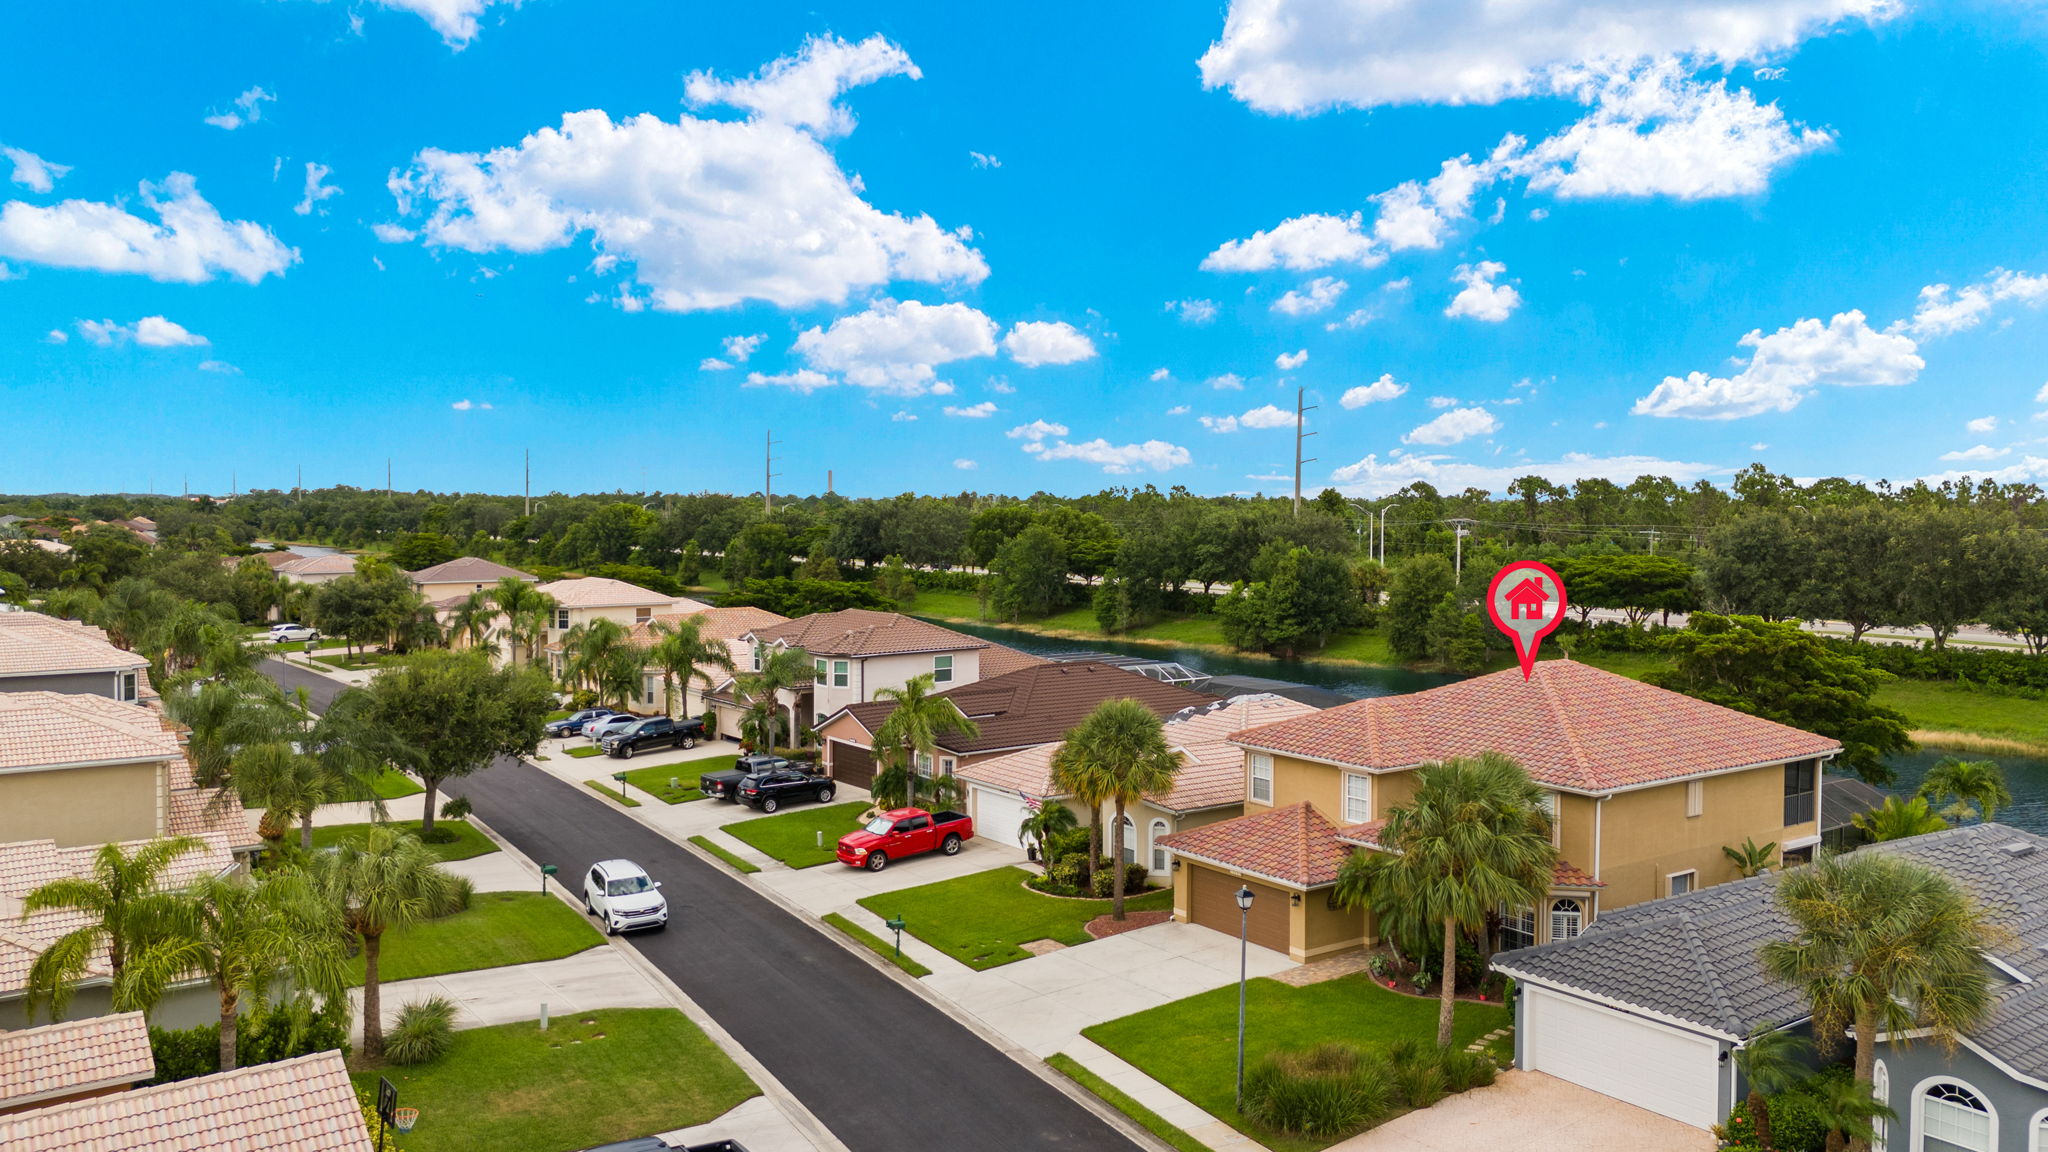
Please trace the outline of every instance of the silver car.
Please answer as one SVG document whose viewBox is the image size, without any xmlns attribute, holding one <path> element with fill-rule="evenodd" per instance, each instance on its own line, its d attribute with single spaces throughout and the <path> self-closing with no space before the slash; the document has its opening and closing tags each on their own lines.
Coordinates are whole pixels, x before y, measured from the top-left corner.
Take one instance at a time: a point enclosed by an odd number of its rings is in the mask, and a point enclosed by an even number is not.
<svg viewBox="0 0 2048 1152">
<path fill-rule="evenodd" d="M 588 738 L 591 744 L 601 747 L 606 736 L 621 732 L 640 722 L 643 717 L 626 713 L 620 713 L 585 723 L 582 733 Z"/>
</svg>

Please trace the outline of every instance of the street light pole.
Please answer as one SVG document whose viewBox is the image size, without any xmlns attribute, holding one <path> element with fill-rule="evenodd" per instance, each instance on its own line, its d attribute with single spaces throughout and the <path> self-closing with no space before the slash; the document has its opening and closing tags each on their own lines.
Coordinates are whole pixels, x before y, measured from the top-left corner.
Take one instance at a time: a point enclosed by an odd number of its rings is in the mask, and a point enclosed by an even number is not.
<svg viewBox="0 0 2048 1152">
<path fill-rule="evenodd" d="M 1241 886 L 1235 897 L 1241 913 L 1240 939 L 1241 947 L 1238 1028 L 1236 1062 L 1236 1106 L 1241 1112 L 1244 1081 L 1246 1017 L 1246 988 L 1248 968 L 1248 913 L 1255 896 L 1248 886 Z"/>
<path fill-rule="evenodd" d="M 1379 547 L 1380 551 L 1379 560 L 1383 568 L 1386 563 L 1386 546 L 1387 542 L 1386 523 L 1386 516 L 1389 511 L 1401 505 L 1390 502 L 1379 511 Z"/>
<path fill-rule="evenodd" d="M 1473 521 L 1461 518 L 1452 520 L 1454 528 L 1456 557 L 1454 567 L 1454 578 L 1461 579 L 1462 574 L 1462 541 L 1470 532 L 1469 526 Z"/>
</svg>

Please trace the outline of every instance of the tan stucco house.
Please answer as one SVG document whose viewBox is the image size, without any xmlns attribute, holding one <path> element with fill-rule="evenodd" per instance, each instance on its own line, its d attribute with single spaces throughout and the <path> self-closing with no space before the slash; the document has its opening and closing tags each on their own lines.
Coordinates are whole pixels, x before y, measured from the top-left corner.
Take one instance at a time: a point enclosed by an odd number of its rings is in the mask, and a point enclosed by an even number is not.
<svg viewBox="0 0 2048 1152">
<path fill-rule="evenodd" d="M 559 580 L 539 585 L 538 590 L 554 598 L 557 607 L 546 636 L 545 646 L 552 671 L 560 677 L 564 658 L 561 645 L 566 634 L 576 627 L 607 618 L 629 629 L 651 622 L 657 614 L 695 614 L 710 606 L 688 597 L 671 596 L 623 581 L 608 578 L 586 577 Z"/>
<path fill-rule="evenodd" d="M 687 620 L 695 620 L 702 639 L 723 644 L 737 672 L 752 668 L 754 647 L 746 637 L 752 631 L 786 622 L 788 618 L 756 606 L 708 608 L 695 613 L 662 613 L 633 626 L 629 642 L 645 650 L 660 639 L 659 627 Z M 678 685 L 674 711 L 676 715 L 702 716 L 707 712 L 717 713 L 717 734 L 736 736 L 742 707 L 731 697 L 734 674 L 718 668 L 703 669 L 688 685 Z M 661 669 L 651 664 L 644 671 L 638 694 L 628 707 L 636 713 L 659 713 L 670 707 Z"/>
<path fill-rule="evenodd" d="M 409 573 L 410 578 L 424 599 L 436 605 L 451 598 L 459 600 L 473 593 L 495 587 L 501 579 L 509 578 L 537 584 L 537 577 L 514 568 L 482 558 L 465 556 Z"/>
<path fill-rule="evenodd" d="M 299 584 L 316 585 L 328 583 L 355 573 L 357 557 L 345 554 L 302 556 L 275 567 L 275 571 L 282 578 Z"/>
<path fill-rule="evenodd" d="M 1231 896 L 1241 885 L 1252 888 L 1251 940 L 1304 961 L 1377 941 L 1369 915 L 1337 909 L 1332 898 L 1337 869 L 1353 850 L 1374 850 L 1388 812 L 1413 796 L 1416 767 L 1492 751 L 1512 757 L 1548 792 L 1561 859 L 1552 889 L 1541 906 L 1500 910 L 1501 943 L 1513 948 L 1574 936 L 1606 909 L 1615 909 L 1737 878 L 1721 848 L 1748 840 L 1777 843 L 1788 860 L 1807 857 L 1820 841 L 1821 768 L 1842 749 L 1838 742 L 1567 660 L 1540 662 L 1527 682 L 1517 668 L 1409 695 L 1378 697 L 1235 733 L 1244 771 L 1245 816 L 1166 837 L 1175 868 L 1176 918 L 1236 934 L 1240 916 Z"/>
</svg>

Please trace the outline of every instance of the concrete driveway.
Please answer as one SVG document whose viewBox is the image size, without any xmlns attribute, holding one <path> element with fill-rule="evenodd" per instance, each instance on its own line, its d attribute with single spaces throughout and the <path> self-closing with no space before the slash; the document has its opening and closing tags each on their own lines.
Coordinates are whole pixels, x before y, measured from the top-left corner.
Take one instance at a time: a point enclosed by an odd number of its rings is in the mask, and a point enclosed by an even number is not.
<svg viewBox="0 0 2048 1152">
<path fill-rule="evenodd" d="M 1448 1097 L 1430 1108 L 1408 1114 L 1334 1146 L 1327 1152 L 1471 1152 L 1475 1149 L 1542 1147 L 1587 1152 L 1712 1152 L 1717 1143 L 1710 1133 L 1538 1072 L 1510 1070 L 1501 1074 L 1495 1085 Z"/>
</svg>

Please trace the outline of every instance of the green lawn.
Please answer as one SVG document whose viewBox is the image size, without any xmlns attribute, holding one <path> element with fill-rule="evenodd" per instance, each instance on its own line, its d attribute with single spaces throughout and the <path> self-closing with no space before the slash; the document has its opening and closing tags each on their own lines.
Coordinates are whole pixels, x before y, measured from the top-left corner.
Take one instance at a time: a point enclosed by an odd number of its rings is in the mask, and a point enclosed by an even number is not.
<svg viewBox="0 0 2048 1152">
<path fill-rule="evenodd" d="M 406 773 L 387 768 L 381 771 L 372 783 L 373 790 L 380 799 L 393 800 L 422 793 L 425 789 L 418 781 Z"/>
<path fill-rule="evenodd" d="M 1228 986 L 1084 1029 L 1083 1035 L 1154 1077 L 1176 1093 L 1280 1152 L 1313 1152 L 1335 1142 L 1282 1136 L 1259 1130 L 1236 1113 L 1234 1103 L 1238 987 Z M 1363 972 L 1297 989 L 1270 979 L 1254 979 L 1247 984 L 1247 1066 L 1273 1049 L 1303 1049 L 1328 1041 L 1375 1047 L 1404 1036 L 1434 1044 L 1438 1000 L 1405 996 L 1382 987 Z M 1459 1048 L 1511 1020 L 1503 1005 L 1460 1003 L 1456 1007 L 1454 1042 Z"/>
<path fill-rule="evenodd" d="M 835 861 L 837 838 L 855 829 L 858 816 L 870 807 L 861 801 L 830 805 L 804 804 L 774 816 L 736 822 L 722 826 L 721 830 L 793 868 L 805 868 Z"/>
<path fill-rule="evenodd" d="M 694 835 L 687 838 L 690 843 L 706 851 L 741 873 L 748 874 L 758 873 L 761 869 L 756 865 L 740 857 L 702 835 Z"/>
<path fill-rule="evenodd" d="M 1178 1152 L 1207 1152 L 1209 1148 L 1064 1053 L 1057 1053 L 1047 1058 L 1047 1063 L 1164 1141 Z"/>
<path fill-rule="evenodd" d="M 899 954 L 893 940 L 884 940 L 839 913 L 828 913 L 823 918 L 824 922 L 850 937 L 915 978 L 920 978 L 932 974 L 930 969 L 906 955 Z"/>
<path fill-rule="evenodd" d="M 1877 702 L 1898 709 L 1908 717 L 1913 729 L 1941 732 L 1958 732 L 2031 744 L 2048 753 L 2048 703 L 2037 697 L 2007 694 L 1951 682 L 1897 680 L 1883 686 L 1876 695 Z"/>
<path fill-rule="evenodd" d="M 442 844 L 430 843 L 426 846 L 444 861 L 462 860 L 499 851 L 499 846 L 467 822 L 452 820 L 436 820 L 435 828 L 455 831 L 458 838 L 453 842 Z M 360 837 L 372 824 L 358 823 L 314 828 L 313 842 L 316 850 L 337 845 L 346 837 Z M 417 833 L 417 821 L 394 822 Z"/>
<path fill-rule="evenodd" d="M 385 982 L 564 958 L 602 943 L 602 936 L 588 917 L 549 894 L 499 891 L 474 894 L 468 910 L 385 933 L 380 956 L 380 978 Z M 363 967 L 360 955 L 352 961 L 351 984 L 362 984 Z"/>
<path fill-rule="evenodd" d="M 736 760 L 736 755 L 662 766 L 651 766 L 630 770 L 625 773 L 628 784 L 645 794 L 669 804 L 689 802 L 706 798 L 697 785 L 701 774 L 730 769 Z M 670 787 L 670 780 L 677 782 L 675 788 Z"/>
<path fill-rule="evenodd" d="M 572 758 L 585 758 L 599 756 L 603 754 L 601 747 L 591 745 L 583 745 L 566 749 L 566 754 Z"/>
<path fill-rule="evenodd" d="M 1084 924 L 1111 911 L 1111 901 L 1063 899 L 1027 890 L 1021 886 L 1031 874 L 1019 868 L 1000 868 L 862 899 L 859 905 L 885 918 L 904 918 L 909 933 L 979 971 L 1028 958 L 1022 943 L 1049 938 L 1072 946 L 1090 941 Z M 1126 898 L 1126 911 L 1170 908 L 1171 892 L 1161 891 Z"/>
<path fill-rule="evenodd" d="M 400 1105 L 421 1111 L 415 1131 L 395 1140 L 407 1152 L 555 1152 L 623 1140 L 708 1122 L 760 1092 L 740 1069 L 682 1014 L 670 1009 L 617 1009 L 577 1013 L 555 1018 L 546 1032 L 531 1022 L 457 1031 L 449 1051 L 432 1064 L 410 1067 L 393 1066 L 353 1074 L 358 1089 L 374 1093 L 379 1074 L 393 1080 Z"/>
<path fill-rule="evenodd" d="M 628 796 L 613 782 L 593 779 L 583 782 L 589 787 L 610 799 L 627 807 L 637 807 L 641 806 L 639 801 Z"/>
</svg>

